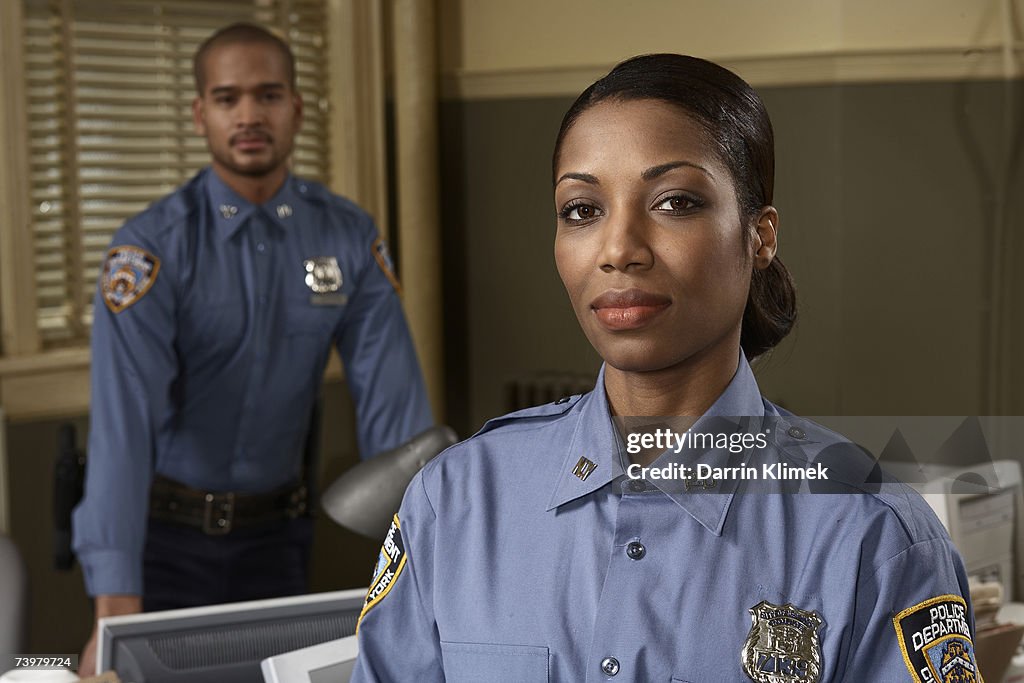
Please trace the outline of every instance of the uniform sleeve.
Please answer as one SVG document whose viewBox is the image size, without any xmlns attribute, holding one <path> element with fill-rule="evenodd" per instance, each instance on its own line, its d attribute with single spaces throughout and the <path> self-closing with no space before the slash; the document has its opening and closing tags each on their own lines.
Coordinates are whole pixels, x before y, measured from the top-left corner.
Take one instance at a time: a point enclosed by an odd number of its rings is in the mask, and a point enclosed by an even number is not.
<svg viewBox="0 0 1024 683">
<path fill-rule="evenodd" d="M 956 672 L 976 674 L 976 662 L 973 649 L 974 622 L 970 604 L 967 577 L 962 561 L 948 538 L 939 537 L 913 544 L 861 579 L 856 598 L 856 619 L 843 680 L 850 683 L 866 681 L 908 681 L 977 680 L 973 678 L 945 675 Z"/>
<path fill-rule="evenodd" d="M 401 507 L 384 542 L 358 628 L 359 656 L 351 679 L 352 683 L 378 683 L 414 681 L 425 683 L 444 681 L 439 634 L 433 609 L 434 557 L 434 532 L 436 516 L 425 492 L 421 471 L 411 482 Z M 396 533 L 403 554 L 401 559 L 397 559 Z M 389 569 L 399 565 L 401 570 L 389 577 Z"/>
<path fill-rule="evenodd" d="M 155 444 L 160 421 L 168 414 L 171 386 L 178 369 L 173 345 L 175 338 L 175 307 L 172 281 L 159 249 L 127 228 L 116 235 L 107 258 L 107 267 L 122 274 L 113 282 L 122 289 L 117 296 L 105 296 L 103 271 L 94 300 L 94 320 L 92 333 L 90 425 L 87 455 L 85 495 L 73 514 L 74 547 L 83 568 L 87 591 L 90 595 L 113 594 L 142 594 L 142 556 L 148 513 L 149 490 L 155 459 Z"/>
<path fill-rule="evenodd" d="M 346 380 L 356 406 L 360 453 L 364 459 L 399 445 L 433 425 L 433 419 L 420 367 L 398 295 L 391 279 L 389 258 L 375 228 L 371 226 L 370 239 L 361 246 L 368 261 L 349 303 L 349 307 L 338 335 L 338 348 L 344 364 Z"/>
</svg>

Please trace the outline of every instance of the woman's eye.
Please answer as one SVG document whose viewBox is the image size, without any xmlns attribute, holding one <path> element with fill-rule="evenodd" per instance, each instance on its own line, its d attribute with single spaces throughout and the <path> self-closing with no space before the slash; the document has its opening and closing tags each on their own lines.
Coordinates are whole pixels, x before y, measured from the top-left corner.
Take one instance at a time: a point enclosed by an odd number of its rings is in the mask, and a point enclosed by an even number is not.
<svg viewBox="0 0 1024 683">
<path fill-rule="evenodd" d="M 682 195 L 673 195 L 662 200 L 654 206 L 654 210 L 680 213 L 692 209 L 701 205 L 701 201 Z"/>
<path fill-rule="evenodd" d="M 579 222 L 591 220 L 599 215 L 599 210 L 595 206 L 588 204 L 569 204 L 560 211 L 560 218 L 568 222 Z"/>
</svg>

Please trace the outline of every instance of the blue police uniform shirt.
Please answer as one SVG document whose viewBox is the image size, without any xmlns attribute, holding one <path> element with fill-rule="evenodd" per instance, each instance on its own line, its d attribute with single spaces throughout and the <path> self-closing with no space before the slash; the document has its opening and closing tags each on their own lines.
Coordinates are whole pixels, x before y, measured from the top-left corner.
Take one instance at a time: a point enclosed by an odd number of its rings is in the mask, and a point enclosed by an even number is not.
<svg viewBox="0 0 1024 683">
<path fill-rule="evenodd" d="M 360 654 L 352 681 L 516 681 L 664 681 L 702 683 L 713 681 L 904 681 L 916 669 L 922 681 L 945 679 L 930 673 L 946 668 L 974 671 L 967 579 L 961 559 L 933 513 L 916 493 L 892 480 L 875 488 L 834 482 L 812 493 L 806 480 L 800 493 L 775 493 L 739 479 L 722 480 L 717 489 L 674 487 L 651 478 L 641 483 L 624 475 L 623 443 L 609 413 L 602 372 L 593 393 L 493 420 L 475 436 L 438 456 L 413 480 L 383 546 L 358 629 Z M 807 464 L 824 455 L 841 480 L 871 481 L 873 460 L 851 458 L 849 443 L 815 424 L 787 416 L 761 397 L 749 366 L 742 357 L 732 383 L 697 425 L 721 416 L 752 416 L 774 426 L 761 453 L 765 462 Z M 701 461 L 719 465 L 733 460 L 732 453 L 711 449 Z"/>
<path fill-rule="evenodd" d="M 274 198 L 257 207 L 238 196 L 208 167 L 179 189 L 128 222 L 115 234 L 95 300 L 92 338 L 91 407 L 86 496 L 74 512 L 74 542 L 90 595 L 142 593 L 141 560 L 148 514 L 149 487 L 154 472 L 196 488 L 216 491 L 265 492 L 298 480 L 305 435 L 333 340 L 338 348 L 356 407 L 359 449 L 364 458 L 396 446 L 433 424 L 425 388 L 384 246 L 370 217 L 354 204 L 309 181 L 289 176 Z"/>
</svg>

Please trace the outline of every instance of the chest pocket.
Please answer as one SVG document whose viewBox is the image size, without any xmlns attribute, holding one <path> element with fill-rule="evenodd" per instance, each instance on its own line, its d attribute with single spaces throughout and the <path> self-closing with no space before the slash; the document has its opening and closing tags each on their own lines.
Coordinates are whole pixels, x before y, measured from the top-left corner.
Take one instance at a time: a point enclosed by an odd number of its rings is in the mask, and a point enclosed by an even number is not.
<svg viewBox="0 0 1024 683">
<path fill-rule="evenodd" d="M 545 683 L 549 681 L 548 668 L 548 648 L 540 646 L 442 642 L 441 647 L 445 676 L 447 683 L 475 683 L 481 681 L 492 683 Z"/>
</svg>

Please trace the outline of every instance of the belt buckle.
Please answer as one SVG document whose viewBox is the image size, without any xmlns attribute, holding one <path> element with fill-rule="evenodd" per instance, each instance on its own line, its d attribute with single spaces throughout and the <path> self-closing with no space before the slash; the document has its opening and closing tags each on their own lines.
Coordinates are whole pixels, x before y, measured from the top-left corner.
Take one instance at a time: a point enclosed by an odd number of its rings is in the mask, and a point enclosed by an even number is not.
<svg viewBox="0 0 1024 683">
<path fill-rule="evenodd" d="M 209 493 L 205 494 L 205 503 L 202 530 L 206 535 L 224 535 L 230 532 L 232 528 L 235 500 L 235 495 L 232 491 L 222 495 L 217 495 Z"/>
</svg>

